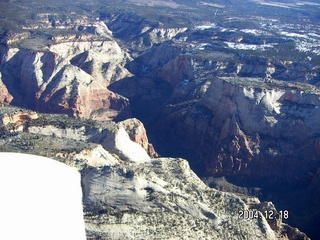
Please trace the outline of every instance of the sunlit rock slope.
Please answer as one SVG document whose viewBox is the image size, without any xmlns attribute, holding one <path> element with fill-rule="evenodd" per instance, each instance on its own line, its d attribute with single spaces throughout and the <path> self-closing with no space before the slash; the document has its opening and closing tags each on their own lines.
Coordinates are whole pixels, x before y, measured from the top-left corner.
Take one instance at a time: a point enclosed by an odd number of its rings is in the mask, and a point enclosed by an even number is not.
<svg viewBox="0 0 320 240">
<path fill-rule="evenodd" d="M 108 90 L 107 86 L 112 82 L 125 77 L 130 76 L 130 74 L 123 66 L 129 57 L 127 53 L 122 50 L 117 43 L 113 40 L 112 35 L 104 23 L 99 23 L 98 27 L 96 31 L 97 37 L 87 40 L 80 37 L 74 39 L 66 36 L 64 40 L 57 40 L 57 37 L 47 45 L 30 45 L 28 49 L 8 46 L 1 46 L 1 65 L 2 81 L 5 85 L 2 94 L 3 101 L 45 112 L 65 113 L 71 116 L 86 117 L 102 120 L 114 119 L 118 117 L 123 118 L 130 116 L 129 103 L 127 99 Z M 121 112 L 122 116 L 118 116 Z"/>
<path fill-rule="evenodd" d="M 254 206 L 246 203 L 235 195 L 208 188 L 190 168 L 187 161 L 179 158 L 162 158 L 150 159 L 142 146 L 131 141 L 129 136 L 121 126 L 111 122 L 107 123 L 101 123 L 90 120 L 76 120 L 63 115 L 52 115 L 42 114 L 35 116 L 33 112 L 26 110 L 5 106 L 1 108 L 2 116 L 0 147 L 1 151 L 17 151 L 48 156 L 75 168 L 81 173 L 81 182 L 83 190 L 83 199 L 87 239 L 98 239 L 148 238 L 173 239 L 179 238 L 192 239 L 212 238 L 217 239 L 278 239 L 291 239 L 291 233 L 303 238 L 307 238 L 304 234 L 280 222 L 275 225 L 267 221 L 259 209 L 263 206 L 257 199 Z M 239 210 L 250 211 L 256 211 L 255 218 L 249 219 L 239 217 Z M 11 116 L 12 121 L 9 127 L 5 120 Z M 272 211 L 276 212 L 275 208 L 266 208 Z"/>
</svg>

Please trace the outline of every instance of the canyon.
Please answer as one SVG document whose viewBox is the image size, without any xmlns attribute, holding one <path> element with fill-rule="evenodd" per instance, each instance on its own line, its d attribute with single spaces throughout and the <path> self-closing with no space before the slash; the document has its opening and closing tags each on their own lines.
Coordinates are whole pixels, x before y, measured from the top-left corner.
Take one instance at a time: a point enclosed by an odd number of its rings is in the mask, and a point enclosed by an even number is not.
<svg viewBox="0 0 320 240">
<path fill-rule="evenodd" d="M 147 238 L 152 235 L 162 239 L 177 238 L 183 232 L 186 239 L 214 238 L 219 239 L 308 239 L 304 232 L 313 239 L 319 237 L 316 228 L 320 218 L 319 194 L 320 184 L 320 61 L 318 49 L 319 34 L 317 20 L 317 4 L 310 2 L 302 4 L 292 3 L 275 4 L 257 1 L 236 7 L 237 0 L 232 0 L 229 7 L 216 0 L 215 4 L 168 1 L 160 8 L 162 0 L 148 3 L 128 1 L 122 6 L 103 5 L 97 10 L 92 12 L 83 9 L 96 9 L 93 3 L 82 3 L 71 13 L 42 12 L 17 23 L 19 30 L 2 28 L 0 52 L 1 151 L 29 153 L 53 158 L 77 169 L 81 174 L 86 227 L 88 239 Z M 262 213 L 270 210 L 275 214 L 285 210 L 290 211 L 289 219 L 267 219 Z M 250 219 L 238 219 L 240 209 L 259 211 L 259 217 Z M 303 21 L 297 22 L 284 8 L 297 13 Z M 258 11 L 248 16 L 242 16 L 242 9 Z M 8 20 L 7 14 L 1 21 Z"/>
<path fill-rule="evenodd" d="M 193 172 L 185 159 L 177 158 L 151 158 L 143 147 L 149 144 L 147 139 L 143 139 L 143 144 L 134 142 L 130 138 L 139 139 L 144 133 L 144 127 L 135 119 L 128 119 L 118 124 L 110 121 L 102 122 L 86 119 L 78 120 L 66 115 L 38 113 L 25 109 L 4 105 L 1 109 L 1 134 L 0 147 L 3 152 L 22 152 L 27 154 L 16 155 L 18 160 L 23 162 L 27 169 L 34 168 L 21 175 L 27 177 L 31 170 L 35 176 L 43 176 L 47 168 L 46 163 L 50 158 L 67 165 L 75 169 L 66 169 L 74 174 L 80 171 L 83 200 L 83 207 L 87 239 L 99 239 L 146 238 L 153 237 L 171 239 L 179 238 L 200 239 L 204 238 L 225 239 L 253 239 L 257 238 L 270 239 L 308 239 L 306 235 L 295 228 L 283 223 L 281 219 L 266 219 L 262 212 L 270 211 L 279 217 L 278 212 L 271 202 L 260 202 L 258 198 L 248 197 L 240 197 L 233 194 L 210 188 Z M 239 217 L 239 210 L 256 212 L 257 218 Z M 29 159 L 33 159 L 33 154 L 47 157 L 36 165 L 29 163 Z M 132 134 L 132 124 L 139 124 L 139 134 Z M 5 185 L 12 190 L 19 185 L 13 180 Z M 45 177 L 54 184 L 57 180 L 56 176 L 54 173 Z M 45 211 L 40 214 L 46 218 L 50 217 L 51 211 Z M 77 225 L 73 221 L 72 227 L 68 231 L 71 235 Z M 34 232 L 35 236 L 45 237 L 44 232 Z M 59 184 L 63 182 L 64 178 L 59 177 Z M 13 166 L 14 162 L 9 158 L 8 162 Z M 60 200 L 62 196 L 54 196 Z M 20 171 L 25 171 L 20 167 Z"/>
</svg>

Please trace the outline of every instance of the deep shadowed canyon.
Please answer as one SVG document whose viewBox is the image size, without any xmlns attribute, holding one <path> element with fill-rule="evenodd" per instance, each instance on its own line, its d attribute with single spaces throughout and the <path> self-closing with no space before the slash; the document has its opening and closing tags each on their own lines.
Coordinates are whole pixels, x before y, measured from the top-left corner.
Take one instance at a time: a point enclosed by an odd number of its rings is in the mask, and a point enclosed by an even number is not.
<svg viewBox="0 0 320 240">
<path fill-rule="evenodd" d="M 187 232 L 184 238 L 253 239 L 307 239 L 305 234 L 312 239 L 320 238 L 317 228 L 320 222 L 320 85 L 319 18 L 320 6 L 317 2 L 293 1 L 221 1 L 178 1 L 127 1 L 121 4 L 116 1 L 106 3 L 102 1 L 80 2 L 68 5 L 57 0 L 49 7 L 44 3 L 2 2 L 1 25 L 0 65 L 1 139 L 1 151 L 16 151 L 52 157 L 76 168 L 81 172 L 87 233 L 89 239 L 147 238 L 153 236 L 163 239 L 181 237 L 180 233 Z M 259 211 L 257 216 L 244 219 L 238 217 L 240 209 Z M 290 217 L 274 219 L 263 214 L 270 211 L 276 216 L 286 210 Z M 177 233 L 168 229 L 178 227 Z M 138 229 L 139 223 L 143 223 L 144 228 Z M 14 10 L 21 14 L 13 15 Z"/>
</svg>

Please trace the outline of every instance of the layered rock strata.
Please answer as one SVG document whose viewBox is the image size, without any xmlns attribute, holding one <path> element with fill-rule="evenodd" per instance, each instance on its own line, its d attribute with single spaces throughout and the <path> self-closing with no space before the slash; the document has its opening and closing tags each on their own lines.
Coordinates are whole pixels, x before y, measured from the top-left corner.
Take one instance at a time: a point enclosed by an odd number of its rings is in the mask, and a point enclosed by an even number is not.
<svg viewBox="0 0 320 240">
<path fill-rule="evenodd" d="M 56 159 L 77 169 L 81 172 L 81 181 L 83 189 L 83 200 L 85 215 L 85 223 L 88 239 L 97 239 L 149 238 L 172 239 L 179 238 L 200 239 L 204 238 L 225 239 L 291 239 L 286 231 L 287 227 L 279 221 L 277 228 L 272 227 L 258 209 L 261 205 L 255 200 L 256 206 L 247 204 L 237 196 L 209 188 L 202 182 L 190 168 L 186 160 L 178 158 L 160 158 L 156 159 L 144 158 L 139 152 L 144 149 L 138 144 L 129 143 L 129 135 L 121 135 L 124 129 L 114 123 L 101 123 L 90 120 L 81 120 L 72 119 L 62 115 L 52 115 L 40 114 L 37 119 L 30 118 L 24 124 L 24 131 L 17 130 L 10 135 L 1 132 L 0 151 L 14 151 L 18 148 L 21 152 L 30 153 L 35 153 Z M 239 218 L 239 210 L 249 211 L 249 209 L 255 209 L 257 218 Z M 0 110 L 4 113 L 14 114 L 14 108 L 4 108 Z M 303 233 L 298 232 L 301 239 L 308 239 Z M 122 149 L 120 144 L 116 144 L 119 139 L 125 145 Z M 9 131 L 3 124 L 4 131 Z M 24 111 L 16 109 L 17 113 Z M 128 148 L 135 151 L 128 152 Z"/>
<path fill-rule="evenodd" d="M 249 78 L 216 78 L 211 81 L 207 90 L 201 99 L 189 104 L 173 104 L 165 108 L 163 113 L 166 117 L 165 125 L 171 126 L 180 125 L 173 128 L 178 136 L 185 136 L 178 140 L 185 148 L 194 148 L 198 156 L 206 162 L 207 171 L 213 173 L 222 173 L 227 175 L 240 174 L 263 177 L 270 176 L 278 177 L 291 181 L 295 180 L 299 182 L 310 181 L 307 175 L 310 171 L 315 173 L 317 169 L 319 156 L 316 150 L 317 140 L 320 130 L 317 124 L 320 120 L 319 103 L 320 92 L 316 87 L 309 85 L 290 84 L 271 80 L 265 81 Z M 283 166 L 290 166 L 290 168 L 283 168 Z M 182 133 L 179 129 L 184 129 Z"/>
<path fill-rule="evenodd" d="M 49 112 L 64 113 L 73 116 L 92 118 L 100 120 L 106 120 L 118 118 L 126 118 L 130 116 L 129 100 L 107 89 L 107 86 L 112 82 L 122 78 L 130 76 L 130 73 L 123 67 L 129 57 L 112 38 L 112 36 L 105 24 L 99 23 L 96 30 L 98 37 L 90 41 L 66 39 L 60 43 L 52 43 L 49 45 L 34 45 L 29 47 L 29 49 L 1 46 L 1 61 L 2 85 L 4 90 L 1 94 L 1 102 L 12 102 L 13 104 L 23 106 L 44 112 Z M 99 38 L 104 38 L 104 40 L 99 40 Z"/>
<path fill-rule="evenodd" d="M 137 119 L 133 118 L 122 121 L 118 124 L 122 125 L 128 134 L 131 140 L 137 143 L 143 147 L 145 149 L 149 156 L 153 158 L 158 157 L 158 155 L 155 150 L 152 144 L 150 143 L 149 143 L 146 131 L 142 122 Z"/>
<path fill-rule="evenodd" d="M 285 208 L 290 207 L 291 217 L 288 221 L 297 226 L 301 226 L 317 236 L 316 225 L 318 216 L 308 209 L 319 209 L 318 198 L 318 170 L 320 165 L 318 148 L 319 136 L 319 67 L 318 62 L 298 61 L 291 61 L 255 56 L 246 56 L 230 51 L 219 51 L 215 45 L 207 46 L 200 50 L 190 44 L 176 40 L 155 46 L 129 63 L 127 68 L 136 76 L 128 81 L 124 80 L 113 83 L 109 88 L 129 98 L 133 107 L 135 116 L 142 120 L 157 141 L 156 145 L 159 153 L 174 156 L 182 156 L 188 159 L 193 169 L 202 176 L 228 176 L 228 180 L 241 185 L 263 188 L 265 198 L 277 200 L 277 204 Z M 288 194 L 281 193 L 288 190 Z M 131 88 L 125 89 L 125 85 Z"/>
<path fill-rule="evenodd" d="M 303 185 L 311 183 L 310 176 L 315 174 L 319 166 L 317 144 L 320 131 L 318 127 L 320 102 L 319 101 L 320 91 L 318 87 L 307 82 L 317 81 L 316 68 L 307 70 L 300 68 L 295 68 L 296 74 L 291 73 L 289 81 L 280 74 L 274 74 L 286 68 L 288 74 L 297 63 L 291 62 L 276 62 L 271 59 L 252 57 L 241 59 L 236 54 L 208 50 L 205 55 L 190 54 L 177 43 L 171 42 L 166 42 L 149 50 L 128 64 L 128 69 L 138 77 L 132 80 L 135 84 L 136 92 L 124 90 L 121 81 L 112 84 L 109 88 L 131 99 L 137 115 L 142 119 L 149 120 L 153 129 L 158 129 L 157 133 L 165 135 L 187 151 L 191 152 L 190 157 L 196 161 L 195 166 L 202 166 L 208 175 L 243 175 L 261 177 L 274 177 L 288 181 L 295 181 Z M 157 102 L 161 111 L 155 112 L 154 106 Z M 167 98 L 157 97 L 157 92 L 161 94 Z M 304 83 L 299 83 L 300 78 L 304 78 Z M 145 99 L 149 99 L 150 104 L 145 104 Z M 149 115 L 154 112 L 154 119 Z M 286 169 L 282 166 L 291 166 Z M 143 87 L 148 83 L 148 88 Z"/>
</svg>

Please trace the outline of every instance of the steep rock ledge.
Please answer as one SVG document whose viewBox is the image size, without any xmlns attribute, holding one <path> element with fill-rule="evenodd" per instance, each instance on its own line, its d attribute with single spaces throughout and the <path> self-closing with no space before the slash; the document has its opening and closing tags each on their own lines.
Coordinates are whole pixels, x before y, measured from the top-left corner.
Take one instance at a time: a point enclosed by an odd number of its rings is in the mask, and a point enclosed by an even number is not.
<svg viewBox="0 0 320 240">
<path fill-rule="evenodd" d="M 83 170 L 84 200 L 87 212 L 86 222 L 90 240 L 97 234 L 105 238 L 117 239 L 125 237 L 145 238 L 149 236 L 172 239 L 180 237 L 183 231 L 186 238 L 199 239 L 206 237 L 218 239 L 252 239 L 259 237 L 266 239 L 272 239 L 277 237 L 263 219 L 259 219 L 252 221 L 261 226 L 251 232 L 251 221 L 238 219 L 238 209 L 247 209 L 246 205 L 237 197 L 208 188 L 200 180 L 190 169 L 187 162 L 181 159 L 170 159 L 163 158 L 152 160 L 142 165 L 125 165 L 117 170 L 112 167 L 106 167 L 102 169 L 87 168 Z M 228 209 L 227 213 L 222 209 Z M 99 212 L 99 218 L 95 211 Z"/>
<path fill-rule="evenodd" d="M 149 143 L 146 131 L 142 122 L 137 119 L 133 118 L 129 119 L 127 119 L 123 121 L 119 122 L 119 125 L 123 127 L 125 129 L 129 136 L 132 141 L 137 143 L 143 147 L 151 158 L 155 158 L 159 156 L 158 155 L 155 150 L 152 144 L 150 143 Z"/>
<path fill-rule="evenodd" d="M 180 136 L 176 139 L 180 144 L 197 152 L 197 157 L 206 163 L 207 171 L 214 174 L 221 173 L 228 175 L 238 174 L 253 175 L 263 177 L 268 175 L 298 182 L 311 181 L 307 176 L 308 171 L 315 172 L 319 164 L 317 151 L 315 147 L 320 131 L 317 123 L 320 119 L 320 109 L 319 91 L 316 87 L 308 85 L 290 84 L 273 80 L 263 81 L 252 78 L 216 78 L 211 81 L 210 86 L 202 98 L 190 105 L 186 104 L 172 104 L 163 109 L 161 126 L 165 129 L 166 125 L 174 129 L 173 135 Z M 282 168 L 290 165 L 290 168 Z"/>
<path fill-rule="evenodd" d="M 32 108 L 39 111 L 46 112 L 50 112 L 65 113 L 72 116 L 87 117 L 101 120 L 105 120 L 117 118 L 127 118 L 130 114 L 129 103 L 127 99 L 108 90 L 107 86 L 112 82 L 132 75 L 123 67 L 129 57 L 127 53 L 122 50 L 115 41 L 111 40 L 106 41 L 96 40 L 91 42 L 79 41 L 70 41 L 58 44 L 54 44 L 39 50 L 14 48 L 1 46 L 1 65 L 2 81 L 8 90 L 8 94 L 3 90 L 3 101 L 11 102 L 16 105 Z"/>
<path fill-rule="evenodd" d="M 228 180 L 236 184 L 260 188 L 264 198 L 275 202 L 283 208 L 289 208 L 292 217 L 288 221 L 295 226 L 300 226 L 317 234 L 317 214 L 313 214 L 305 204 L 307 202 L 311 209 L 319 209 L 319 205 L 313 197 L 317 192 L 319 160 L 319 90 L 317 86 L 319 78 L 319 66 L 316 62 L 310 65 L 306 62 L 297 62 L 253 56 L 244 56 L 231 51 L 220 51 L 218 46 L 207 46 L 202 50 L 176 39 L 153 47 L 126 65 L 135 76 L 129 79 L 121 80 L 112 84 L 109 88 L 127 97 L 131 102 L 134 115 L 144 122 L 153 142 L 161 155 L 180 156 L 187 158 L 195 171 L 201 176 L 227 176 Z M 288 194 L 281 194 L 288 190 Z"/>
<path fill-rule="evenodd" d="M 84 141 L 101 144 L 106 149 L 112 153 L 117 154 L 120 158 L 136 162 L 143 162 L 150 159 L 147 152 L 139 142 L 138 143 L 131 140 L 124 127 L 125 125 L 121 122 L 117 123 L 109 122 L 101 124 L 94 124 L 94 122 L 88 122 L 88 120 L 84 120 L 84 125 L 80 125 L 75 122 L 78 120 L 69 121 L 66 117 L 59 119 L 52 115 L 42 115 L 37 120 L 29 123 L 25 131 L 32 134 L 39 134 L 49 136 L 53 136 L 61 138 L 67 138 L 79 141 Z M 146 139 L 142 140 L 148 145 L 149 145 L 147 137 Z M 140 130 L 145 131 L 143 125 Z"/>
<path fill-rule="evenodd" d="M 286 232 L 286 225 L 279 223 L 277 229 L 273 231 L 263 215 L 258 209 L 260 205 L 250 206 L 233 194 L 225 193 L 207 187 L 190 168 L 186 160 L 175 158 L 144 159 L 138 153 L 140 149 L 145 151 L 139 144 L 134 145 L 135 152 L 128 152 L 131 143 L 128 135 L 119 138 L 126 145 L 121 149 L 119 143 L 110 148 L 111 143 L 116 143 L 119 135 L 124 129 L 114 123 L 101 123 L 90 120 L 76 120 L 63 115 L 55 115 L 39 114 L 38 118 L 30 117 L 24 123 L 24 131 L 16 129 L 15 134 L 7 135 L 1 132 L 0 151 L 14 151 L 17 147 L 23 152 L 51 157 L 72 166 L 80 171 L 84 197 L 85 222 L 88 239 L 107 238 L 115 239 L 130 238 L 143 238 L 156 237 L 170 239 L 183 236 L 194 239 L 200 239 L 205 237 L 219 239 L 291 239 Z M 0 109 L 3 115 L 32 114 L 31 112 L 21 110 L 10 107 L 5 107 Z M 256 209 L 258 218 L 252 219 L 239 218 L 239 210 L 249 210 Z M 308 239 L 303 233 L 297 232 L 302 239 Z M 5 131 L 9 131 L 7 125 L 0 125 Z M 13 118 L 12 124 L 21 124 Z M 95 139 L 102 144 L 90 143 Z M 141 124 L 136 131 L 143 130 Z"/>
<path fill-rule="evenodd" d="M 291 69 L 299 63 L 284 61 L 278 61 L 255 56 L 248 56 L 243 59 L 234 53 L 207 49 L 206 54 L 193 49 L 191 53 L 189 46 L 173 41 L 169 41 L 153 47 L 126 65 L 136 77 L 129 80 L 121 80 L 113 84 L 108 88 L 129 98 L 138 117 L 145 120 L 147 125 L 168 136 L 189 152 L 192 152 L 191 158 L 196 159 L 196 166 L 205 163 L 205 168 L 209 174 L 233 174 L 262 176 L 273 176 L 285 180 L 294 180 L 303 184 L 310 182 L 310 173 L 314 174 L 319 166 L 318 155 L 315 145 L 319 136 L 319 90 L 317 86 L 298 82 L 302 76 L 306 82 L 316 81 L 316 66 L 312 69 L 302 68 L 296 68 L 297 74 L 291 75 L 290 81 L 272 78 L 280 75 L 274 75 L 278 68 Z M 135 87 L 124 89 L 124 84 Z M 160 92 L 163 98 L 157 97 Z M 283 169 L 287 164 L 290 168 Z M 313 75 L 312 79 L 306 76 Z M 153 107 L 157 104 L 158 108 Z"/>
</svg>

